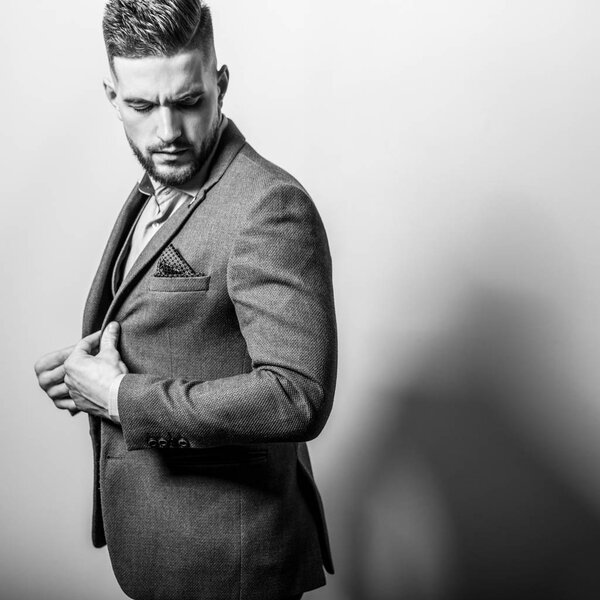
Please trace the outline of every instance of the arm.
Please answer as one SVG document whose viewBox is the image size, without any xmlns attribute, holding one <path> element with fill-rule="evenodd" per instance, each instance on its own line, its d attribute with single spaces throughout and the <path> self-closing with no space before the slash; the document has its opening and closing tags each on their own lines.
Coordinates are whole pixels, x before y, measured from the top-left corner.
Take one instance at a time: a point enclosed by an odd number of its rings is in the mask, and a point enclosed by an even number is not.
<svg viewBox="0 0 600 600">
<path fill-rule="evenodd" d="M 302 441 L 314 438 L 322 429 L 330 412 L 335 382 L 336 358 L 336 337 L 329 251 L 322 223 L 312 202 L 302 190 L 295 186 L 280 184 L 273 188 L 260 204 L 251 210 L 240 230 L 229 259 L 227 286 L 252 363 L 252 372 L 210 381 L 166 379 L 146 374 L 128 374 L 123 377 L 118 392 L 119 415 L 128 449 L 146 448 L 149 435 L 182 435 L 195 447 L 248 442 Z"/>
</svg>

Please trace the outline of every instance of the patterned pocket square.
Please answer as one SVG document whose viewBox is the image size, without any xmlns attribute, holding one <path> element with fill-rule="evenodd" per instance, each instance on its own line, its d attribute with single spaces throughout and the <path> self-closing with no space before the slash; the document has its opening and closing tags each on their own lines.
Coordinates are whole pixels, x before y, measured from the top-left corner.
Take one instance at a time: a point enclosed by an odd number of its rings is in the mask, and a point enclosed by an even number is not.
<svg viewBox="0 0 600 600">
<path fill-rule="evenodd" d="M 162 253 L 158 260 L 156 269 L 154 273 L 154 277 L 194 277 L 203 276 L 203 273 L 196 273 L 185 260 L 177 249 L 170 243 Z"/>
</svg>

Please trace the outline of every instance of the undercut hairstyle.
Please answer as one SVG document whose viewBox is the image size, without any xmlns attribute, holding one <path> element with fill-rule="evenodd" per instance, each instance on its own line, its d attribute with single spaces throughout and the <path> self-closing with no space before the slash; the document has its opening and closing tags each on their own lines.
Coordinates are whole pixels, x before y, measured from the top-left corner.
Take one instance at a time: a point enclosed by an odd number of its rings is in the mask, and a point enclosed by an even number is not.
<svg viewBox="0 0 600 600">
<path fill-rule="evenodd" d="M 199 48 L 207 57 L 214 53 L 214 41 L 212 19 L 209 7 L 201 0 L 108 0 L 105 8 L 103 20 L 103 34 L 110 66 L 114 68 L 114 57 L 133 58 L 141 58 L 151 56 L 172 56 L 188 49 Z"/>
</svg>

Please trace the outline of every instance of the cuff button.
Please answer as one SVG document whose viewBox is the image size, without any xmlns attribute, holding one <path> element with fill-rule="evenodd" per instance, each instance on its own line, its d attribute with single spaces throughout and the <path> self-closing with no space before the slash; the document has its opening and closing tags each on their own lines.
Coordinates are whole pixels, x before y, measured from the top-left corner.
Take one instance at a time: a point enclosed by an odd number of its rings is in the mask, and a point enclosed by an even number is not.
<svg viewBox="0 0 600 600">
<path fill-rule="evenodd" d="M 179 448 L 188 448 L 190 445 L 188 441 L 184 438 L 180 438 L 177 442 Z"/>
<path fill-rule="evenodd" d="M 167 448 L 169 444 L 168 441 L 168 440 L 163 437 L 162 437 L 158 439 L 158 447 L 162 449 Z"/>
<path fill-rule="evenodd" d="M 152 437 L 150 437 L 147 442 L 148 446 L 152 448 L 156 448 L 158 445 L 158 441 L 156 438 Z"/>
</svg>

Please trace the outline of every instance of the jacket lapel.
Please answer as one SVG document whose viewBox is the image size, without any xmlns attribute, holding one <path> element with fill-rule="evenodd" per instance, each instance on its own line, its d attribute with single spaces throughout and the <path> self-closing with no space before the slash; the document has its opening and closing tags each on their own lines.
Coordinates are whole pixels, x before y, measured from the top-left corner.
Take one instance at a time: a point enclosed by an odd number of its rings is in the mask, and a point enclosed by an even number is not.
<svg viewBox="0 0 600 600">
<path fill-rule="evenodd" d="M 122 208 L 111 233 L 89 292 L 84 311 L 82 333 L 84 337 L 98 329 L 105 311 L 109 305 L 112 294 L 110 282 L 114 260 L 121 247 L 124 240 L 142 205 L 147 197 L 140 193 L 136 184 Z"/>
<path fill-rule="evenodd" d="M 193 212 L 202 202 L 210 190 L 221 178 L 244 144 L 245 139 L 231 119 L 221 137 L 210 175 L 195 199 L 191 202 L 181 205 L 152 238 L 143 250 L 126 275 L 108 308 L 102 326 L 103 327 L 111 320 L 117 309 L 140 277 L 157 258 L 163 250 L 182 227 Z M 105 274 L 102 281 L 104 289 L 110 289 L 110 278 Z M 113 257 L 115 252 L 113 248 Z"/>
</svg>

